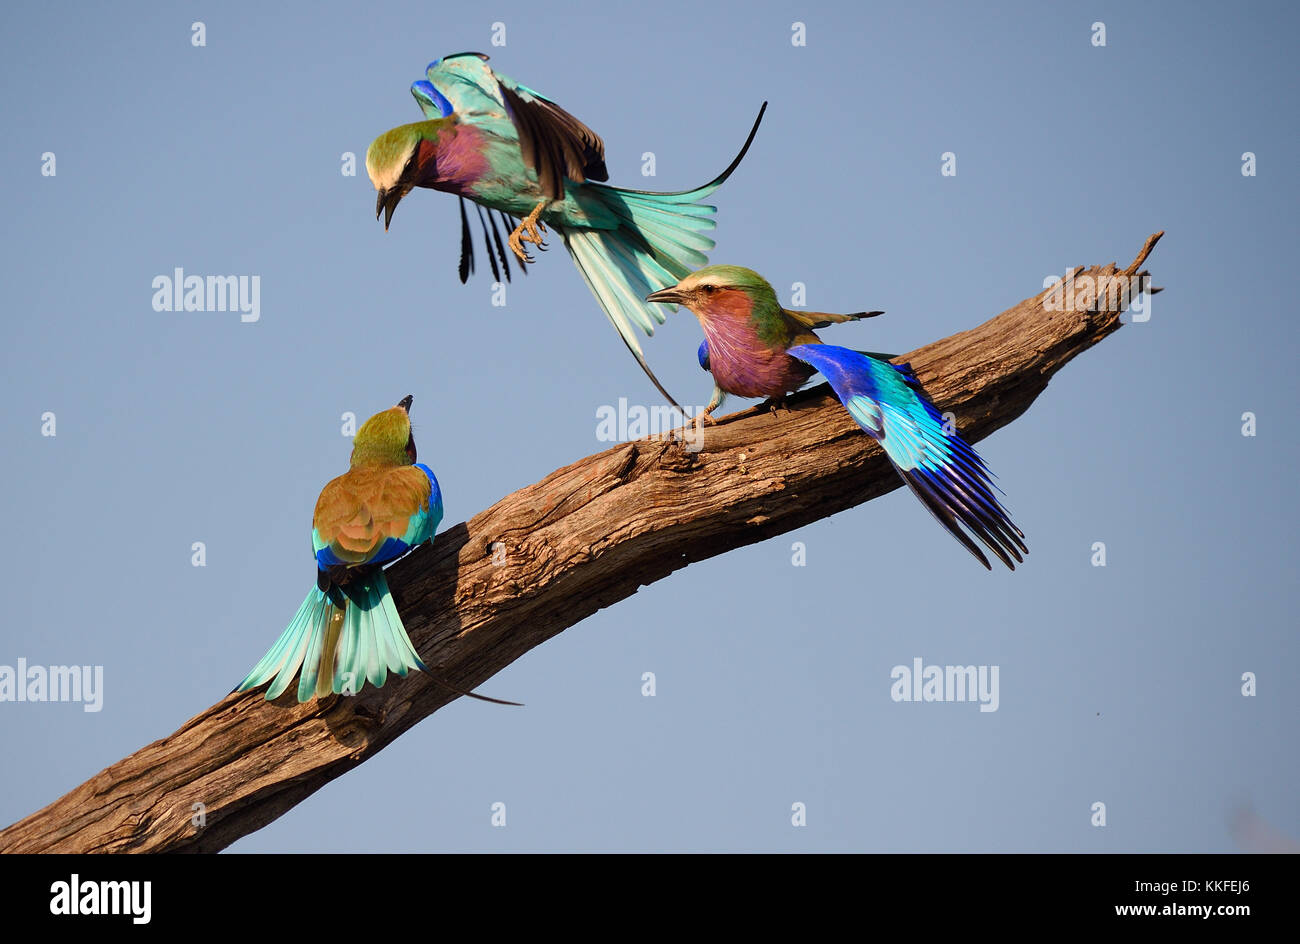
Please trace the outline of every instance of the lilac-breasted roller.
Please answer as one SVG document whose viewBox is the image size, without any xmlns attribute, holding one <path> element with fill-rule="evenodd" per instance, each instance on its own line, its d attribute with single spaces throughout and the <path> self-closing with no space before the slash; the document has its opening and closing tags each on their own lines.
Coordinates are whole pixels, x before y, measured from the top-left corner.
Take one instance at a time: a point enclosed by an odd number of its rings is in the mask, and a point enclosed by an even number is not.
<svg viewBox="0 0 1300 944">
<path fill-rule="evenodd" d="M 297 700 L 303 702 L 332 693 L 357 694 L 367 681 L 382 688 L 390 671 L 404 678 L 412 667 L 429 671 L 412 646 L 388 588 L 382 566 L 432 537 L 443 514 L 442 495 L 434 473 L 418 459 L 408 413 L 414 397 L 406 396 L 395 406 L 369 418 L 356 433 L 348 472 L 330 481 L 320 493 L 313 516 L 312 544 L 316 562 L 316 585 L 276 643 L 235 690 L 247 691 L 269 682 L 266 700 L 278 698 L 298 675 Z M 454 688 L 431 676 L 440 685 L 481 700 L 498 701 Z"/>
<path fill-rule="evenodd" d="M 822 373 L 849 414 L 883 449 L 905 483 L 941 524 L 989 570 L 990 563 L 970 535 L 978 539 L 1011 569 L 1028 553 L 1021 531 L 1012 521 L 994 493 L 996 488 L 982 459 L 942 417 L 922 389 L 909 365 L 889 363 L 888 356 L 823 344 L 812 329 L 879 314 L 875 312 L 839 315 L 782 308 L 771 285 L 753 270 L 727 264 L 701 268 L 672 286 L 650 294 L 647 301 L 684 306 L 696 314 L 706 336 L 697 353 L 702 367 L 711 373 L 716 384 L 713 398 L 700 420 L 705 421 L 728 393 L 777 401 L 806 384 L 814 373 Z"/>
<path fill-rule="evenodd" d="M 715 207 L 700 203 L 725 182 L 746 154 L 762 119 L 762 109 L 740 153 L 720 175 L 701 187 L 671 194 L 616 188 L 598 182 L 608 180 L 603 141 L 595 132 L 553 101 L 491 69 L 482 53 L 459 53 L 434 61 L 411 89 L 427 120 L 396 127 L 376 138 L 367 151 L 366 168 L 377 193 L 376 213 L 388 226 L 398 202 L 416 186 L 461 196 L 461 281 L 465 282 L 473 265 L 473 247 L 464 205 L 465 198 L 487 209 L 497 255 L 479 210 L 488 259 L 498 280 L 497 257 L 509 279 L 509 268 L 493 210 L 509 219 L 522 218 L 506 240 L 521 262 L 532 262 L 522 242 L 543 245 L 540 231 L 553 227 L 609 319 L 650 380 L 668 401 L 677 405 L 650 370 L 640 347 L 637 328 L 650 336 L 665 317 L 661 309 L 642 300 L 653 288 L 679 279 L 706 262 L 714 241 L 703 233 L 715 227 Z"/>
</svg>

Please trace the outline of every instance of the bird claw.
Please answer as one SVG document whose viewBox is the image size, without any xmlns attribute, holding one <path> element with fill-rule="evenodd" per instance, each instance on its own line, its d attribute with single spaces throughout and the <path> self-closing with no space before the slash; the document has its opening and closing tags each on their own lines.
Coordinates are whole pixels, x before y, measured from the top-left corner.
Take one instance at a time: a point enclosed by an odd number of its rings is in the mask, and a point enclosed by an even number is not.
<svg viewBox="0 0 1300 944">
<path fill-rule="evenodd" d="M 510 247 L 521 263 L 530 264 L 534 262 L 534 258 L 524 249 L 523 242 L 527 241 L 534 244 L 543 252 L 548 248 L 538 230 L 545 232 L 545 225 L 539 221 L 525 218 L 515 228 L 509 236 L 507 241 Z"/>
<path fill-rule="evenodd" d="M 534 260 L 532 256 L 525 250 L 522 244 L 522 240 L 520 228 L 516 228 L 510 235 L 507 240 L 509 247 L 522 264 L 531 264 Z"/>
</svg>

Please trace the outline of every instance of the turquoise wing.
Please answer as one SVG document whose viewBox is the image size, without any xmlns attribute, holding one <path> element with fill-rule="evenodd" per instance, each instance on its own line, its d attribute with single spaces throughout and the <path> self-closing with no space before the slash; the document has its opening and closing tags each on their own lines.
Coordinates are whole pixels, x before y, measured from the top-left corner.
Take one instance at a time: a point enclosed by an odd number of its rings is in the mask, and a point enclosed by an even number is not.
<svg viewBox="0 0 1300 944">
<path fill-rule="evenodd" d="M 426 79 L 415 82 L 411 90 L 425 115 L 431 118 L 456 115 L 461 122 L 490 125 L 499 133 L 502 120 L 510 122 L 526 166 L 533 170 L 544 193 L 552 200 L 564 200 L 564 178 L 577 183 L 608 180 L 603 141 L 594 131 L 550 99 L 494 71 L 487 65 L 488 57 L 480 53 L 458 53 L 432 62 L 426 70 Z"/>
</svg>

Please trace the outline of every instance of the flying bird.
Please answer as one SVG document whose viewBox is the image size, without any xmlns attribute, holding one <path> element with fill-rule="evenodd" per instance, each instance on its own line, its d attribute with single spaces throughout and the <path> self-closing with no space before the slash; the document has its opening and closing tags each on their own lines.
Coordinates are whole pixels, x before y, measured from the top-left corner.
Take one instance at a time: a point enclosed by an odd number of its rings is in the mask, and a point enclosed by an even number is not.
<svg viewBox="0 0 1300 944">
<path fill-rule="evenodd" d="M 246 691 L 270 682 L 265 698 L 274 701 L 298 678 L 296 693 L 299 703 L 332 693 L 357 694 L 367 682 L 382 688 L 390 671 L 404 678 L 412 667 L 428 671 L 410 642 L 387 585 L 381 566 L 432 537 L 443 514 L 442 494 L 433 471 L 419 462 L 408 413 L 414 397 L 406 396 L 395 406 L 370 417 L 356 433 L 348 472 L 330 481 L 320 494 L 314 511 L 312 541 L 316 562 L 316 582 L 286 630 L 235 690 Z M 434 681 L 458 693 L 489 701 L 497 700 L 461 691 L 434 677 Z"/>
<path fill-rule="evenodd" d="M 498 258 L 509 279 L 509 266 L 493 211 L 513 226 L 505 242 L 523 264 L 533 261 L 522 243 L 544 247 L 542 234 L 549 225 L 560 238 L 615 329 L 661 395 L 680 409 L 649 368 L 639 343 L 637 328 L 649 336 L 666 319 L 662 310 L 641 300 L 653 287 L 680 279 L 706 261 L 714 241 L 703 233 L 714 228 L 716 207 L 700 203 L 724 183 L 745 156 L 765 112 L 765 101 L 739 154 L 723 172 L 707 184 L 689 191 L 662 193 L 608 187 L 604 143 L 594 131 L 551 100 L 491 69 L 484 53 L 459 53 L 436 60 L 410 89 L 427 119 L 393 128 L 373 140 L 365 162 L 377 194 L 376 217 L 383 216 L 386 230 L 400 200 L 416 186 L 452 193 L 461 197 L 461 250 L 459 274 L 463 283 L 473 268 L 474 251 L 464 201 L 468 199 L 487 210 L 487 221 L 478 210 L 489 261 L 499 281 Z"/>
<path fill-rule="evenodd" d="M 1028 552 L 1022 534 L 1000 503 L 984 461 L 941 416 L 922 389 L 909 365 L 889 363 L 890 355 L 852 350 L 822 343 L 813 329 L 882 314 L 876 311 L 842 315 L 782 308 L 771 285 L 752 269 L 728 265 L 712 265 L 699 270 L 671 286 L 648 295 L 647 301 L 688 307 L 697 317 L 706 336 L 697 353 L 701 366 L 712 374 L 715 385 L 713 400 L 699 418 L 704 422 L 728 393 L 746 397 L 764 397 L 775 403 L 807 383 L 814 373 L 822 373 L 849 414 L 883 449 L 904 482 L 946 530 L 988 569 L 992 567 L 971 534 L 1013 570 Z"/>
</svg>

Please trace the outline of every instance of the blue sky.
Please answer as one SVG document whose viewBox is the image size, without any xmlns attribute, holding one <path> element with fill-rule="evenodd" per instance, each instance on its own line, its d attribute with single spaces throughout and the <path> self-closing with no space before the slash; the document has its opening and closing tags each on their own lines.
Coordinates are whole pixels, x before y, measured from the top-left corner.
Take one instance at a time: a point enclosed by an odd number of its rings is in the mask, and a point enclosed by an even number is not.
<svg viewBox="0 0 1300 944">
<path fill-rule="evenodd" d="M 311 585 L 310 514 L 320 486 L 347 467 L 343 413 L 365 417 L 412 393 L 420 455 L 439 475 L 450 525 L 606 444 L 595 437 L 601 406 L 658 402 L 558 244 L 494 306 L 490 278 L 456 281 L 459 219 L 452 197 L 412 193 L 384 234 L 365 172 L 341 173 L 380 131 L 420 117 L 407 89 L 432 58 L 468 48 L 562 104 L 604 136 L 611 184 L 673 191 L 703 184 L 731 160 L 763 100 L 769 111 L 748 158 L 718 195 L 717 261 L 755 267 L 785 294 L 800 281 L 814 310 L 885 309 L 886 316 L 822 333 L 847 347 L 905 351 L 987 320 L 1071 265 L 1129 261 L 1152 231 L 1167 231 L 1148 264 L 1160 286 L 1147 323 L 1129 325 L 1062 371 L 1027 414 L 980 445 L 1032 550 L 1018 572 L 985 572 L 902 490 L 781 537 L 692 566 L 583 621 L 496 675 L 482 690 L 528 704 L 518 710 L 459 700 L 232 851 L 761 850 L 812 851 L 1233 851 L 1232 812 L 1247 803 L 1282 836 L 1299 837 L 1296 668 L 1295 315 L 1289 281 L 1297 235 L 1295 9 L 1273 4 L 751 4 L 743 16 L 712 2 L 603 7 L 600 17 L 504 1 L 488 12 L 413 4 L 32 5 L 3 10 L 2 268 L 8 304 L 0 393 L 8 618 L 0 624 L 0 664 L 102 666 L 102 711 L 71 703 L 0 703 L 0 821 L 18 820 L 222 698 L 274 641 Z M 999 706 L 891 701 L 891 669 L 913 662 L 999 667 Z M 245 324 L 237 312 L 155 312 L 152 281 L 174 271 L 260 278 L 260 318 Z M 700 327 L 683 314 L 644 343 L 664 385 L 690 403 L 707 403 L 711 385 L 694 360 Z M 1092 566 L 1094 542 L 1106 543 L 1107 566 Z M 642 673 L 655 672 L 656 696 L 642 696 Z M 956 155 L 957 176 L 940 174 L 943 153 Z M 506 803 L 507 826 L 490 823 L 495 802 Z"/>
</svg>

